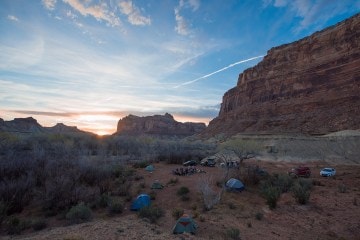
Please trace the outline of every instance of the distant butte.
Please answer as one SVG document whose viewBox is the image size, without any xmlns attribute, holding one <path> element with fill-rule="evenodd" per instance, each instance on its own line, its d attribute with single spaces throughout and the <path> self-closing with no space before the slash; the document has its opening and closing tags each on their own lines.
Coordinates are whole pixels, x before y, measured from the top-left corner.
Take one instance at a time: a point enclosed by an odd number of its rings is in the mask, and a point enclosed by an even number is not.
<svg viewBox="0 0 360 240">
<path fill-rule="evenodd" d="M 146 135 L 169 136 L 188 136 L 193 135 L 199 133 L 205 129 L 206 125 L 203 123 L 195 123 L 189 122 L 183 123 L 175 121 L 171 114 L 166 113 L 165 115 L 157 115 L 141 117 L 129 115 L 119 120 L 117 127 L 117 132 L 114 134 L 129 135 L 140 135 L 144 134 Z"/>
</svg>

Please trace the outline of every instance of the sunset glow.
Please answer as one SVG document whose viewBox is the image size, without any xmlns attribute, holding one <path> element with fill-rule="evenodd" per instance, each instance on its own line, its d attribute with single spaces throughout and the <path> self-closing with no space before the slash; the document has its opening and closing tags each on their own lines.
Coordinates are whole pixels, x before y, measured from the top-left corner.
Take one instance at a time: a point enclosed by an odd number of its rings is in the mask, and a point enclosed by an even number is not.
<svg viewBox="0 0 360 240">
<path fill-rule="evenodd" d="M 315 0 L 304 1 L 272 0 L 247 1 L 193 0 L 164 1 L 152 0 L 106 0 L 102 1 L 88 0 L 1 0 L 0 5 L 0 118 L 11 120 L 15 118 L 32 116 L 43 126 L 53 126 L 59 122 L 101 135 L 115 133 L 118 120 L 130 114 L 141 116 L 170 113 L 179 122 L 203 122 L 207 124 L 218 115 L 223 94 L 236 85 L 238 76 L 244 70 L 257 64 L 270 48 L 297 40 L 351 16 L 360 11 L 360 0 L 325 1 Z"/>
</svg>

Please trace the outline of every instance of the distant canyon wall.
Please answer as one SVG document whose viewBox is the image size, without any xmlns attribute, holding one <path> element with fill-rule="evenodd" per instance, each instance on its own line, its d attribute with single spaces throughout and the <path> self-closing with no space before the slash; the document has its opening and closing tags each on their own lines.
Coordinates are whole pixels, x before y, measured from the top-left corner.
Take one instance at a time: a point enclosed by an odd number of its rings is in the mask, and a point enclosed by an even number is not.
<svg viewBox="0 0 360 240">
<path fill-rule="evenodd" d="M 346 129 L 360 129 L 360 13 L 351 18 L 298 41 L 270 49 L 262 61 L 255 66 L 246 70 L 239 75 L 237 85 L 224 94 L 219 116 L 212 120 L 203 135 L 247 133 L 288 133 L 323 134 Z"/>
</svg>

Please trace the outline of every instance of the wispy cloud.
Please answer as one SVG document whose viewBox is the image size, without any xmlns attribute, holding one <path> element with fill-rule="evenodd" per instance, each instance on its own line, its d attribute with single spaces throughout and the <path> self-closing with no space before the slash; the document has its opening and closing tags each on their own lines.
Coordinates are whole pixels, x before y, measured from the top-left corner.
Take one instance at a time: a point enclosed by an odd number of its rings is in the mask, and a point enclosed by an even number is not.
<svg viewBox="0 0 360 240">
<path fill-rule="evenodd" d="M 259 55 L 261 56 L 258 56 L 243 60 L 233 63 L 225 67 L 213 72 L 203 76 L 190 81 L 185 82 L 174 87 L 174 88 L 178 88 L 182 86 L 191 84 L 201 80 L 209 77 L 217 73 L 227 70 L 227 69 L 235 66 L 239 64 L 254 60 L 260 58 L 264 57 L 264 55 Z"/>
<path fill-rule="evenodd" d="M 48 9 L 50 10 L 54 10 L 56 2 L 58 1 L 56 0 L 42 0 L 43 5 Z"/>
<path fill-rule="evenodd" d="M 319 0 L 263 0 L 263 5 L 266 7 L 270 5 L 279 8 L 288 7 L 289 11 L 301 18 L 299 25 L 294 27 L 294 32 L 298 33 L 305 29 L 307 29 L 311 26 L 315 26 L 320 29 L 326 22 L 334 16 L 346 11 L 347 9 L 352 7 L 359 8 L 359 2 L 360 1 L 346 0 L 339 1 Z M 356 7 L 356 1 L 358 4 Z"/>
<path fill-rule="evenodd" d="M 149 25 L 151 24 L 151 20 L 150 17 L 146 17 L 142 16 L 140 11 L 139 8 L 137 8 L 131 0 L 124 0 L 119 2 L 120 11 L 127 16 L 128 22 L 132 24 L 133 25 Z"/>
<path fill-rule="evenodd" d="M 93 5 L 87 4 L 85 3 L 89 3 L 89 1 L 81 2 L 78 0 L 62 0 L 66 3 L 67 3 L 74 9 L 84 16 L 88 16 L 88 15 L 93 17 L 99 21 L 103 20 L 107 23 L 112 26 L 120 26 L 121 22 L 119 18 L 117 17 L 113 11 L 110 11 L 106 3 L 101 3 L 97 5 Z"/>
<path fill-rule="evenodd" d="M 190 0 L 186 1 L 184 0 L 180 0 L 179 3 L 179 5 L 175 7 L 174 11 L 176 24 L 175 29 L 176 32 L 181 35 L 186 36 L 190 34 L 191 32 L 190 26 L 188 22 L 185 18 L 181 13 L 182 10 L 185 9 L 191 9 L 193 12 L 197 10 L 200 6 L 200 1 L 198 0 Z"/>
<path fill-rule="evenodd" d="M 19 22 L 19 20 L 16 16 L 12 15 L 8 15 L 7 18 L 12 21 Z"/>
</svg>

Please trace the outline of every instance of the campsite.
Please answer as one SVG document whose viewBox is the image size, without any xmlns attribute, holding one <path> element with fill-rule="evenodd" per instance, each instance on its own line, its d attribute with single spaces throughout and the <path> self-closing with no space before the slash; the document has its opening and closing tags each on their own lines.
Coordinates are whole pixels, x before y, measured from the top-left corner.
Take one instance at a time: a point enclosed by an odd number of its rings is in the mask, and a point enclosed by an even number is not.
<svg viewBox="0 0 360 240">
<path fill-rule="evenodd" d="M 282 194 L 278 201 L 276 209 L 271 210 L 267 205 L 265 200 L 259 193 L 257 186 L 246 186 L 243 191 L 224 192 L 220 203 L 216 205 L 210 210 L 203 210 L 201 194 L 199 192 L 199 183 L 205 179 L 211 181 L 211 187 L 216 191 L 221 191 L 220 182 L 224 175 L 224 169 L 218 166 L 214 167 L 201 167 L 207 172 L 185 176 L 173 176 L 172 171 L 177 165 L 160 162 L 152 164 L 154 168 L 152 172 L 148 171 L 143 168 L 136 168 L 135 173 L 140 178 L 132 183 L 135 190 L 145 194 L 155 194 L 155 198 L 151 201 L 151 205 L 159 207 L 165 212 L 154 224 L 146 219 L 140 219 L 135 211 L 131 211 L 131 202 L 126 203 L 123 213 L 117 216 L 110 217 L 100 211 L 96 212 L 96 216 L 92 221 L 75 225 L 59 227 L 50 227 L 37 233 L 29 232 L 24 239 L 237 239 L 229 237 L 232 232 L 240 231 L 241 239 L 356 239 L 360 234 L 360 206 L 360 177 L 360 167 L 356 165 L 335 165 L 337 170 L 337 176 L 332 178 L 324 178 L 318 175 L 323 163 L 317 162 L 307 164 L 313 171 L 311 178 L 315 183 L 308 203 L 304 205 L 297 204 L 290 192 Z M 181 211 L 188 216 L 192 217 L 197 226 L 196 233 L 172 234 L 178 218 L 173 217 L 176 210 Z M 256 164 L 267 170 L 271 174 L 287 173 L 288 169 L 299 164 L 292 162 L 274 162 L 255 160 L 249 160 L 244 164 L 251 165 Z M 181 187 L 187 188 L 186 198 L 182 199 L 178 192 Z M 162 189 L 151 189 L 154 182 L 164 185 Z M 6 237 L 3 239 L 22 239 L 25 235 L 21 236 Z M 53 225 L 60 224 L 54 217 L 51 221 Z"/>
</svg>

